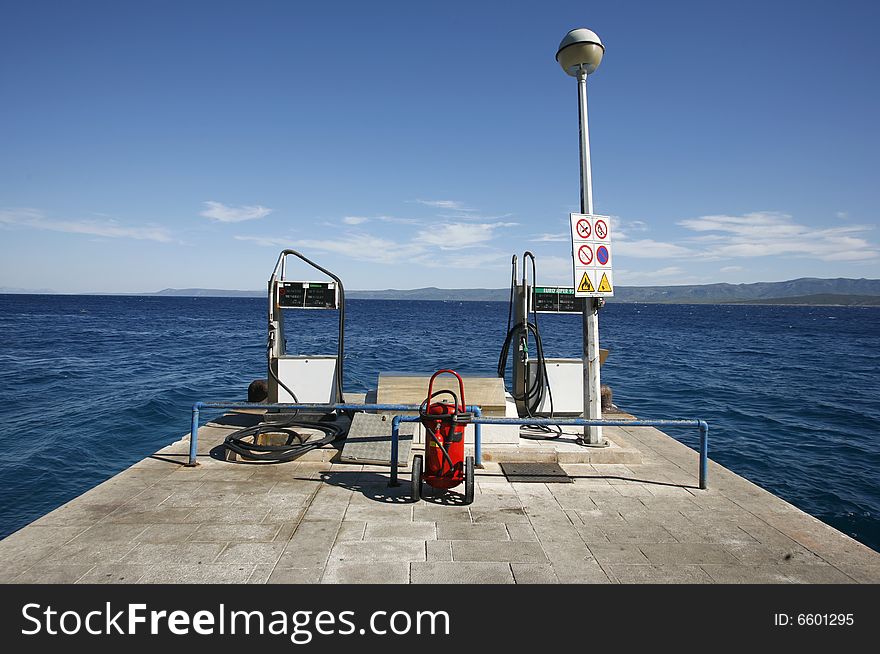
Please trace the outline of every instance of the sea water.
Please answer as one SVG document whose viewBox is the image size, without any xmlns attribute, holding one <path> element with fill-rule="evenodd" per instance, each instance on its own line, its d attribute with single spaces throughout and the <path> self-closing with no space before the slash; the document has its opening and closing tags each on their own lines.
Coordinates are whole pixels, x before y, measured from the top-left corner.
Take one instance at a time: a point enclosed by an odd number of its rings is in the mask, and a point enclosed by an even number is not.
<svg viewBox="0 0 880 654">
<path fill-rule="evenodd" d="M 615 404 L 641 418 L 703 418 L 710 423 L 710 458 L 874 548 L 880 550 L 880 308 L 609 303 L 600 313 L 601 345 L 612 352 L 602 369 L 602 380 L 613 388 Z M 188 432 L 191 406 L 196 400 L 244 400 L 249 382 L 266 376 L 266 301 L 261 298 L 196 298 L 145 296 L 0 295 L 0 536 L 7 535 Z M 374 389 L 379 371 L 431 372 L 444 367 L 470 374 L 494 375 L 507 324 L 507 303 L 353 300 L 347 302 L 344 372 L 346 392 Z M 338 313 L 334 311 L 288 311 L 286 329 L 290 353 L 335 354 Z M 546 357 L 581 356 L 581 320 L 577 315 L 541 315 L 538 319 Z M 692 448 L 697 444 L 696 430 L 667 430 Z"/>
</svg>

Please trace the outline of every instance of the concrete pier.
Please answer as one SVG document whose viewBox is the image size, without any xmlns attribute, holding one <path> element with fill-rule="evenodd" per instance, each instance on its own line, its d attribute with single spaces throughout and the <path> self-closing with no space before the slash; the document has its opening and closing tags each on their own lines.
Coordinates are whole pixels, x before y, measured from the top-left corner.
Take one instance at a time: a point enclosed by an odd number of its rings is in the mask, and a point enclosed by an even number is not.
<svg viewBox="0 0 880 654">
<path fill-rule="evenodd" d="M 184 467 L 190 438 L 175 442 L 0 542 L 0 582 L 12 583 L 482 583 L 880 583 L 880 555 L 721 466 L 710 462 L 708 490 L 697 489 L 697 453 L 656 429 L 644 427 L 605 428 L 608 437 L 640 452 L 639 463 L 568 463 L 558 458 L 574 483 L 510 483 L 492 460 L 477 472 L 477 494 L 471 507 L 446 505 L 436 499 L 411 503 L 406 470 L 400 488 L 387 488 L 388 467 L 333 464 L 334 448 L 311 452 L 306 459 L 278 465 L 242 465 L 212 458 L 209 454 L 235 426 L 213 422 L 199 431 L 199 467 Z"/>
</svg>

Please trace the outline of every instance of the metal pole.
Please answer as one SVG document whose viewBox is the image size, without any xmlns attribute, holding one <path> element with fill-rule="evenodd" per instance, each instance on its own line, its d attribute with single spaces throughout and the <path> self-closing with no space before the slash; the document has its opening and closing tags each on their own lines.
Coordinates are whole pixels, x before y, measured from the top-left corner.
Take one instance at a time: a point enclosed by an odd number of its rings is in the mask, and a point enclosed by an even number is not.
<svg viewBox="0 0 880 654">
<path fill-rule="evenodd" d="M 699 420 L 700 443 L 699 483 L 699 489 L 707 489 L 708 467 L 708 437 L 709 427 L 707 422 Z"/>
<path fill-rule="evenodd" d="M 187 466 L 192 467 L 198 465 L 197 460 L 198 430 L 201 402 L 195 402 L 192 408 L 191 431 L 190 451 Z"/>
<path fill-rule="evenodd" d="M 594 298 L 587 298 L 584 306 L 583 317 L 583 367 L 584 417 L 593 420 L 601 419 L 601 394 L 598 319 L 598 300 Z M 593 214 L 592 184 L 587 103 L 587 73 L 582 66 L 578 73 L 578 93 L 580 148 L 581 192 L 581 213 Z M 603 443 L 602 426 L 585 426 L 583 437 L 585 444 L 598 445 Z"/>
</svg>

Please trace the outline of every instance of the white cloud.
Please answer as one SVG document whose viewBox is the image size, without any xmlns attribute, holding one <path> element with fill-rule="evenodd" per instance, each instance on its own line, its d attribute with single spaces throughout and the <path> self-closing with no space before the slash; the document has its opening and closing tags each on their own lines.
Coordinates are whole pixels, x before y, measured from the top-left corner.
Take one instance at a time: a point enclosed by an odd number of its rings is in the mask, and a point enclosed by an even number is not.
<svg viewBox="0 0 880 654">
<path fill-rule="evenodd" d="M 121 224 L 114 220 L 55 220 L 47 218 L 42 211 L 30 208 L 0 210 L 0 224 L 59 232 L 80 234 L 111 238 L 126 238 L 138 240 L 148 240 L 160 242 L 170 242 L 174 239 L 166 228 L 155 225 L 134 226 Z"/>
<path fill-rule="evenodd" d="M 617 234 L 611 233 L 615 239 L 613 245 L 615 256 L 658 259 L 663 258 L 683 258 L 693 256 L 694 250 L 672 243 L 657 241 L 650 239 L 644 239 L 633 241 L 623 239 L 617 240 Z"/>
<path fill-rule="evenodd" d="M 745 269 L 741 266 L 727 266 L 720 268 L 720 272 L 724 273 L 739 272 L 743 271 Z"/>
<path fill-rule="evenodd" d="M 234 207 L 225 205 L 223 203 L 214 201 L 208 201 L 204 202 L 207 208 L 199 214 L 200 215 L 219 222 L 228 223 L 233 223 L 262 218 L 270 214 L 272 209 L 259 205 Z"/>
<path fill-rule="evenodd" d="M 690 241 L 701 246 L 700 257 L 708 259 L 741 258 L 771 256 L 809 257 L 824 261 L 859 261 L 878 258 L 878 249 L 861 235 L 872 228 L 868 226 L 853 225 L 819 228 L 806 226 L 794 222 L 790 215 L 777 212 L 755 212 L 739 216 L 713 215 L 679 221 L 679 225 L 701 234 Z"/>
<path fill-rule="evenodd" d="M 664 286 L 686 284 L 702 283 L 706 281 L 687 273 L 683 268 L 677 266 L 668 266 L 656 270 L 648 271 L 633 271 L 625 269 L 615 269 L 615 281 L 617 285 Z"/>
<path fill-rule="evenodd" d="M 363 216 L 347 216 L 342 219 L 342 223 L 349 225 L 358 225 L 373 221 L 397 224 L 418 224 L 419 221 L 414 219 L 393 217 L 393 216 L 380 215 L 380 216 L 367 217 Z"/>
<path fill-rule="evenodd" d="M 420 234 L 414 239 L 417 243 L 438 247 L 444 250 L 454 250 L 472 247 L 488 242 L 493 238 L 496 229 L 514 226 L 518 223 L 495 222 L 497 223 L 447 223 L 432 225 L 424 228 Z"/>
<path fill-rule="evenodd" d="M 461 211 L 466 212 L 472 210 L 465 206 L 462 202 L 454 200 L 426 200 L 418 199 L 414 202 L 430 207 L 448 210 Z"/>
<path fill-rule="evenodd" d="M 236 235 L 233 239 L 241 241 L 250 242 L 265 247 L 279 247 L 286 248 L 291 246 L 292 239 L 279 237 L 257 236 Z"/>
<path fill-rule="evenodd" d="M 545 233 L 538 236 L 531 238 L 531 242 L 567 242 L 571 240 L 571 235 L 568 233 Z"/>
</svg>

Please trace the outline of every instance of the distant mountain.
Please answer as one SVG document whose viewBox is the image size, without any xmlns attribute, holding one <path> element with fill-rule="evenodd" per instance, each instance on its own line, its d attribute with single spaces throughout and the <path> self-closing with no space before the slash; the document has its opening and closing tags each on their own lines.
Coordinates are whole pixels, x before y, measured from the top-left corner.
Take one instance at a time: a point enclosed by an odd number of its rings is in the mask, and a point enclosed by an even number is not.
<svg viewBox="0 0 880 654">
<path fill-rule="evenodd" d="M 721 303 L 748 300 L 762 300 L 830 294 L 880 296 L 880 280 L 839 278 L 833 279 L 802 278 L 781 282 L 763 282 L 747 284 L 724 284 L 635 287 L 618 287 L 615 291 L 614 301 L 625 302 L 636 302 Z"/>
<path fill-rule="evenodd" d="M 874 305 L 872 298 L 880 297 L 880 280 L 840 278 L 833 279 L 802 278 L 781 282 L 764 282 L 745 284 L 725 284 L 653 286 L 620 286 L 615 289 L 615 296 L 609 301 L 635 303 L 731 303 L 754 302 L 765 304 L 823 304 Z M 441 289 L 434 286 L 418 289 L 352 290 L 345 292 L 348 299 L 472 301 L 508 301 L 509 289 Z M 148 295 L 191 297 L 264 297 L 266 292 L 260 291 L 191 288 L 187 289 L 169 289 Z"/>
<path fill-rule="evenodd" d="M 509 289 L 442 289 L 435 287 L 428 287 L 419 289 L 403 290 L 392 289 L 371 291 L 346 291 L 346 298 L 353 299 L 417 300 L 470 301 L 506 301 L 509 296 Z"/>
<path fill-rule="evenodd" d="M 0 294 L 34 294 L 38 295 L 47 294 L 53 294 L 56 292 L 51 289 L 30 289 L 10 287 L 0 287 Z"/>
<path fill-rule="evenodd" d="M 228 290 L 224 289 L 206 289 L 198 288 L 178 289 L 169 288 L 156 292 L 147 295 L 190 297 L 264 297 L 267 291 Z"/>
<path fill-rule="evenodd" d="M 806 305 L 815 306 L 819 305 L 836 306 L 880 306 L 880 296 L 872 295 L 852 295 L 830 294 L 815 294 L 811 295 L 782 298 L 759 299 L 738 301 L 737 304 L 796 305 Z"/>
</svg>

